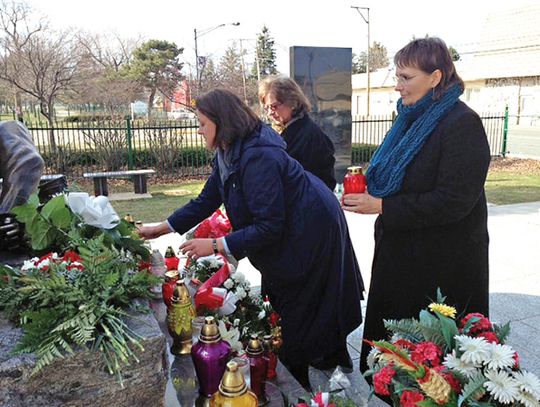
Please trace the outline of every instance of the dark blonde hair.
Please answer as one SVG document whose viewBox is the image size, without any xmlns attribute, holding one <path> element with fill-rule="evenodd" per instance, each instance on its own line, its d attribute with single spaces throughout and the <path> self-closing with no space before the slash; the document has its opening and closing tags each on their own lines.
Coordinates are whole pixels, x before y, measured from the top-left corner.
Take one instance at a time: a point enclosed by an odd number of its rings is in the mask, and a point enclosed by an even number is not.
<svg viewBox="0 0 540 407">
<path fill-rule="evenodd" d="M 260 103 L 264 105 L 264 99 L 268 94 L 273 93 L 278 102 L 282 103 L 288 106 L 292 109 L 294 115 L 301 112 L 307 112 L 311 111 L 311 105 L 309 101 L 298 84 L 292 79 L 285 77 L 267 77 L 259 83 L 258 95 Z"/>
<path fill-rule="evenodd" d="M 246 137 L 256 129 L 262 122 L 254 112 L 237 96 L 228 90 L 219 88 L 210 91 L 197 98 L 196 103 L 196 109 L 209 118 L 212 122 L 216 124 L 216 139 L 214 143 L 214 147 L 225 147 L 234 143 L 237 139 Z"/>
<path fill-rule="evenodd" d="M 462 90 L 464 89 L 464 83 L 457 73 L 450 53 L 444 41 L 436 37 L 428 37 L 413 40 L 395 54 L 394 61 L 396 67 L 413 67 L 419 69 L 428 74 L 432 73 L 437 69 L 441 71 L 442 75 L 441 80 L 434 90 L 433 99 L 439 99 L 446 91 L 446 90 L 455 84 L 459 84 Z"/>
</svg>

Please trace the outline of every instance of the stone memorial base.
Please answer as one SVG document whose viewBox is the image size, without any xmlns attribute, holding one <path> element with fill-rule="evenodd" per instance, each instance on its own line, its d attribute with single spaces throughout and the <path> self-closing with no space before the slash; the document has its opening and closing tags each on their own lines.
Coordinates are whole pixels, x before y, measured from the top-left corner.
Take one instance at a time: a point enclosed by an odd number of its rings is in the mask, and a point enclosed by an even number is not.
<svg viewBox="0 0 540 407">
<path fill-rule="evenodd" d="M 57 360 L 32 377 L 31 372 L 35 365 L 36 358 L 34 354 L 10 355 L 22 334 L 22 330 L 11 325 L 0 313 L 0 407 L 108 406 L 164 406 L 164 397 L 168 374 L 168 361 L 166 357 L 166 340 L 153 314 L 139 314 L 137 320 L 131 318 L 127 323 L 133 330 L 144 338 L 141 342 L 145 352 L 137 351 L 138 363 L 134 361 L 123 370 L 124 388 L 122 388 L 116 378 L 105 371 L 100 355 L 90 351 L 78 351 L 72 356 Z"/>
</svg>

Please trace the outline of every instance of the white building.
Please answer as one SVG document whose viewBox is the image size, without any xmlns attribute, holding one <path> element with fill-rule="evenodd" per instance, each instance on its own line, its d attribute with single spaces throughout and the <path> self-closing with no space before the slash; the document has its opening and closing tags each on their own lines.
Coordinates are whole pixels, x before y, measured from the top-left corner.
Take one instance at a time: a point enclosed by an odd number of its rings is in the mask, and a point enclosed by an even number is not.
<svg viewBox="0 0 540 407">
<path fill-rule="evenodd" d="M 461 54 L 462 60 L 456 62 L 456 69 L 465 83 L 466 89 L 462 96 L 463 100 L 479 113 L 502 113 L 507 105 L 513 121 L 523 124 L 540 124 L 540 2 L 533 1 L 514 9 L 509 9 L 488 15 L 481 37 L 477 39 L 471 38 L 471 42 L 476 43 L 474 52 Z M 389 114 L 394 110 L 399 95 L 395 90 L 394 67 L 371 72 L 370 115 Z M 352 82 L 353 90 L 352 115 L 366 115 L 367 74 L 353 75 Z"/>
</svg>

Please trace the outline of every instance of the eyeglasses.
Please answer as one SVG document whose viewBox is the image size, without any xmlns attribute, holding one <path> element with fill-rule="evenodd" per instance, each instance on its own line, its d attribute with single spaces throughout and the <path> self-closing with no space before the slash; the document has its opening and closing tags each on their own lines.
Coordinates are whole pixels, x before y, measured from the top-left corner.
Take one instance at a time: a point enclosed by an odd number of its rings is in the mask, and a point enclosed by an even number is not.
<svg viewBox="0 0 540 407">
<path fill-rule="evenodd" d="M 284 103 L 279 102 L 275 102 L 275 103 L 268 105 L 266 105 L 264 106 L 264 110 L 267 112 L 275 112 L 277 108 L 281 106 Z"/>
<path fill-rule="evenodd" d="M 400 83 L 404 85 L 407 85 L 410 81 L 418 76 L 418 75 L 411 76 L 403 75 L 397 75 L 393 77 L 395 78 L 396 83 Z"/>
</svg>

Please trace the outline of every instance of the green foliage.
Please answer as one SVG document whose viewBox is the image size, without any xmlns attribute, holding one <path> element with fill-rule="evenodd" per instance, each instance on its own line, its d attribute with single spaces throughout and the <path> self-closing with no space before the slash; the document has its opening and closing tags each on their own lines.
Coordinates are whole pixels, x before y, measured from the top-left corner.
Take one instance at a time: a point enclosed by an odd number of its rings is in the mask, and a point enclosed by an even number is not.
<svg viewBox="0 0 540 407">
<path fill-rule="evenodd" d="M 262 78 L 266 76 L 275 75 L 278 73 L 276 63 L 275 41 L 270 34 L 268 27 L 264 25 L 261 31 L 257 36 L 255 59 L 252 70 L 252 78 Z"/>
<path fill-rule="evenodd" d="M 39 251 L 64 251 L 69 248 L 73 248 L 80 252 L 89 240 L 102 237 L 101 242 L 107 247 L 127 250 L 144 259 L 149 259 L 150 251 L 144 246 L 144 241 L 135 233 L 135 227 L 122 219 L 113 229 L 103 229 L 85 224 L 82 218 L 71 211 L 66 203 L 66 196 L 62 194 L 58 195 L 42 206 L 34 193 L 27 203 L 12 209 L 18 221 L 25 224 L 25 232 L 30 239 L 33 249 Z"/>
<path fill-rule="evenodd" d="M 138 336 L 123 321 L 129 315 L 125 310 L 135 298 L 149 298 L 149 288 L 159 283 L 160 279 L 146 272 L 136 272 L 137 264 L 132 257 L 104 245 L 105 235 L 101 235 L 80 247 L 82 271 L 76 268 L 71 269 L 64 263 L 51 261 L 47 271 L 32 269 L 26 272 L 1 266 L 0 271 L 1 280 L 0 307 L 12 320 L 19 322 L 25 333 L 15 349 L 17 353 L 36 353 L 37 359 L 34 374 L 57 359 L 72 354 L 75 347 L 100 351 L 107 370 L 121 381 L 122 368 L 137 359 L 133 349 L 142 349 Z"/>
<path fill-rule="evenodd" d="M 352 164 L 360 164 L 369 162 L 379 145 L 361 144 L 352 144 Z"/>
<path fill-rule="evenodd" d="M 471 406 L 471 399 L 477 398 L 479 396 L 485 391 L 483 385 L 487 380 L 486 376 L 480 374 L 472 378 L 464 385 L 462 393 L 459 395 L 458 400 L 457 406 L 460 407 L 464 402 L 468 402 L 465 404 Z"/>
<path fill-rule="evenodd" d="M 419 342 L 422 338 L 422 331 L 420 326 L 417 320 L 413 319 L 403 319 L 401 320 L 384 320 L 384 325 L 387 330 L 392 332 L 398 334 L 406 340 Z"/>
<path fill-rule="evenodd" d="M 375 40 L 369 49 L 369 71 L 372 72 L 382 68 L 388 67 L 389 61 L 386 47 L 382 44 L 376 41 Z M 361 52 L 358 56 L 353 53 L 353 74 L 366 73 L 367 71 L 367 67 L 368 57 L 366 52 Z"/>
</svg>

